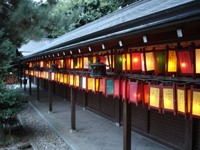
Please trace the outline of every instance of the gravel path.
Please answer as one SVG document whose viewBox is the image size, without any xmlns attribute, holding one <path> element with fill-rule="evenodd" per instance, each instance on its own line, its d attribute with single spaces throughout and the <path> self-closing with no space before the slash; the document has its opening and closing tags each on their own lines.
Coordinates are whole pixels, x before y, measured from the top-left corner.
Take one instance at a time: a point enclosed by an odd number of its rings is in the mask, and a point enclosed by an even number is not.
<svg viewBox="0 0 200 150">
<path fill-rule="evenodd" d="M 20 116 L 23 121 L 25 130 L 26 130 L 28 135 L 32 140 L 34 144 L 37 148 L 39 150 L 70 150 L 70 147 L 59 137 L 39 115 L 31 106 L 27 106 L 27 108 L 21 112 Z"/>
</svg>

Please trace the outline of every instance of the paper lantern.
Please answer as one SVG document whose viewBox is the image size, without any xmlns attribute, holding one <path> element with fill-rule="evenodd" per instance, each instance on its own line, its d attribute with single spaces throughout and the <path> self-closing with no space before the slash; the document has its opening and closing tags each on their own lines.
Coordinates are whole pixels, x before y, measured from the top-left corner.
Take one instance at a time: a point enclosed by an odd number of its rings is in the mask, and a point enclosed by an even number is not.
<svg viewBox="0 0 200 150">
<path fill-rule="evenodd" d="M 25 70 L 25 74 L 28 75 L 29 75 L 29 70 Z"/>
<path fill-rule="evenodd" d="M 64 74 L 62 73 L 60 73 L 60 78 L 59 83 L 62 83 L 63 85 L 64 81 Z"/>
<path fill-rule="evenodd" d="M 122 55 L 120 54 L 116 54 L 114 55 L 115 57 L 115 66 L 114 70 L 115 72 L 123 70 L 122 69 Z"/>
<path fill-rule="evenodd" d="M 145 72 L 146 70 L 145 61 L 144 57 L 144 53 L 141 53 L 141 62 L 142 68 L 142 72 Z"/>
<path fill-rule="evenodd" d="M 120 97 L 121 93 L 120 89 L 121 91 L 121 83 L 120 85 L 121 81 L 119 77 L 118 79 L 114 79 L 114 92 L 113 97 L 121 98 Z"/>
<path fill-rule="evenodd" d="M 43 71 L 40 71 L 40 78 L 43 78 Z"/>
<path fill-rule="evenodd" d="M 131 62 L 130 55 L 131 57 L 130 53 L 126 53 L 122 55 L 122 71 L 126 71 L 124 72 L 129 71 L 131 70 Z"/>
<path fill-rule="evenodd" d="M 77 58 L 74 58 L 73 61 L 74 69 L 79 69 L 78 62 Z"/>
<path fill-rule="evenodd" d="M 129 99 L 129 85 L 126 79 L 124 79 L 123 81 L 122 79 L 122 84 L 121 89 L 122 87 L 122 100 L 126 101 L 127 100 Z"/>
<path fill-rule="evenodd" d="M 89 64 L 88 57 L 83 57 L 83 69 L 89 69 Z"/>
<path fill-rule="evenodd" d="M 71 69 L 71 60 L 72 59 L 68 58 L 66 60 L 66 66 L 68 70 Z"/>
<path fill-rule="evenodd" d="M 99 92 L 99 78 L 95 78 L 95 87 L 92 88 L 95 89 L 95 92 Z"/>
<path fill-rule="evenodd" d="M 46 68 L 51 68 L 51 63 L 52 65 L 53 61 L 46 61 L 46 66 L 43 67 Z"/>
<path fill-rule="evenodd" d="M 110 95 L 113 95 L 114 93 L 114 79 L 110 78 L 105 78 L 105 82 L 106 86 L 105 84 L 106 88 L 105 86 L 106 90 L 105 88 L 106 97 Z"/>
<path fill-rule="evenodd" d="M 87 90 L 87 77 L 85 76 L 83 77 L 82 78 L 82 89 Z"/>
<path fill-rule="evenodd" d="M 69 85 L 70 81 L 69 74 L 67 74 L 67 85 Z"/>
<path fill-rule="evenodd" d="M 103 78 L 103 94 L 106 95 L 106 78 Z"/>
<path fill-rule="evenodd" d="M 165 51 L 156 51 L 154 52 L 155 56 L 155 69 L 156 75 L 160 74 L 165 72 L 165 65 L 166 61 L 165 56 L 166 58 Z"/>
<path fill-rule="evenodd" d="M 40 68 L 43 68 L 44 66 L 44 61 L 40 61 Z"/>
<path fill-rule="evenodd" d="M 35 71 L 35 77 L 39 78 L 39 71 Z"/>
<path fill-rule="evenodd" d="M 43 71 L 43 79 L 45 79 L 45 71 Z"/>
<path fill-rule="evenodd" d="M 185 116 L 187 115 L 187 96 L 186 98 L 187 93 L 186 89 L 186 85 L 183 86 L 185 87 L 178 87 L 178 84 L 176 88 L 177 96 L 177 114 L 181 114 Z"/>
<path fill-rule="evenodd" d="M 191 111 L 190 114 L 191 112 L 191 117 L 198 118 L 200 118 L 200 89 L 194 88 L 193 89 L 193 85 L 192 84 L 191 91 L 191 103 L 190 108 L 191 106 Z"/>
<path fill-rule="evenodd" d="M 142 94 L 141 87 L 142 89 L 141 84 L 138 84 L 138 81 L 134 82 L 133 82 L 129 81 L 129 102 L 135 103 L 137 107 L 138 103 L 142 100 L 141 98 Z"/>
<path fill-rule="evenodd" d="M 50 81 L 55 81 L 55 72 L 49 72 Z"/>
<path fill-rule="evenodd" d="M 60 78 L 61 74 L 59 73 L 57 73 L 57 82 L 60 82 Z"/>
<path fill-rule="evenodd" d="M 140 52 L 133 52 L 131 55 L 132 70 L 133 72 L 137 72 L 142 70 L 141 54 Z"/>
<path fill-rule="evenodd" d="M 144 87 L 144 104 L 148 104 L 149 102 L 149 84 L 145 84 L 143 85 Z"/>
<path fill-rule="evenodd" d="M 80 76 L 80 80 L 79 83 L 80 85 L 79 86 L 81 90 L 83 88 L 82 83 L 82 76 Z"/>
<path fill-rule="evenodd" d="M 69 76 L 69 86 L 73 86 L 74 84 L 74 76 L 75 75 L 71 74 Z"/>
<path fill-rule="evenodd" d="M 151 85 L 149 82 L 149 109 L 151 108 L 159 110 L 159 114 L 161 111 L 161 92 L 162 92 L 161 90 L 162 84 L 160 85 Z"/>
<path fill-rule="evenodd" d="M 101 77 L 99 80 L 99 92 L 103 92 L 103 79 Z"/>
<path fill-rule="evenodd" d="M 167 74 L 173 74 L 177 72 L 177 59 L 176 52 L 173 50 L 169 50 L 168 53 L 167 59 L 168 57 L 167 62 Z"/>
<path fill-rule="evenodd" d="M 63 77 L 64 79 L 63 80 L 64 84 L 67 84 L 67 74 L 64 74 Z"/>
<path fill-rule="evenodd" d="M 154 71 L 155 69 L 155 62 L 154 53 L 152 52 L 146 52 L 145 55 L 146 69 L 146 71 Z"/>
<path fill-rule="evenodd" d="M 29 68 L 32 68 L 33 66 L 32 62 L 29 62 Z"/>
<path fill-rule="evenodd" d="M 195 49 L 195 72 L 196 74 L 200 74 L 200 66 L 199 68 L 200 64 L 200 49 Z"/>
<path fill-rule="evenodd" d="M 45 79 L 48 80 L 49 78 L 49 72 L 45 71 Z"/>
<path fill-rule="evenodd" d="M 192 112 L 191 111 L 191 90 L 189 88 L 187 91 L 187 100 L 188 108 L 187 106 L 188 110 L 188 113 Z"/>
<path fill-rule="evenodd" d="M 189 50 L 185 50 L 183 51 L 179 51 L 177 52 L 179 65 L 180 70 L 180 74 L 185 75 L 191 75 L 193 74 L 192 63 L 191 58 L 191 54 Z"/>
<path fill-rule="evenodd" d="M 79 69 L 82 69 L 83 67 L 83 58 L 81 57 L 80 56 L 78 60 L 79 64 Z"/>
<path fill-rule="evenodd" d="M 79 79 L 79 75 L 75 75 L 74 78 L 74 86 L 78 88 L 79 88 L 79 83 L 80 83 Z"/>
<path fill-rule="evenodd" d="M 70 59 L 70 69 L 74 69 L 74 63 L 73 59 Z"/>
<path fill-rule="evenodd" d="M 34 72 L 35 71 L 31 70 L 31 76 L 34 76 Z"/>
<path fill-rule="evenodd" d="M 176 105 L 175 101 L 176 103 L 175 98 L 175 84 L 172 86 L 163 86 L 163 114 L 165 111 L 169 111 L 174 113 L 175 116 L 176 114 Z"/>
<path fill-rule="evenodd" d="M 58 73 L 56 72 L 55 71 L 54 76 L 55 76 L 54 79 L 55 82 L 58 82 Z"/>
<path fill-rule="evenodd" d="M 87 91 L 95 91 L 95 78 L 88 77 L 87 80 Z"/>
</svg>

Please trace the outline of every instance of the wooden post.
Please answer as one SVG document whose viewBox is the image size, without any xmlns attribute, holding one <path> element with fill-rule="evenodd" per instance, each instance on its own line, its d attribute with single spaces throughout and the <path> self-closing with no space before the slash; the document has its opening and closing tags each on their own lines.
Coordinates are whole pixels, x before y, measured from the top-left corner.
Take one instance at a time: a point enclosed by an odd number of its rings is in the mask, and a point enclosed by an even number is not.
<svg viewBox="0 0 200 150">
<path fill-rule="evenodd" d="M 113 72 L 113 49 L 111 49 L 111 72 Z"/>
<path fill-rule="evenodd" d="M 116 104 L 116 125 L 118 126 L 122 125 L 120 124 L 121 118 L 121 99 L 118 99 L 117 97 Z"/>
<path fill-rule="evenodd" d="M 76 130 L 76 117 L 75 110 L 76 112 L 75 108 L 76 110 L 75 103 L 75 93 L 73 92 L 75 92 L 73 88 L 74 87 L 70 87 L 70 92 L 71 90 L 70 94 L 71 92 L 71 131 Z"/>
<path fill-rule="evenodd" d="M 49 112 L 52 112 L 52 84 L 49 80 Z"/>
<path fill-rule="evenodd" d="M 191 120 L 189 119 L 185 119 L 185 137 L 184 148 L 182 149 L 187 150 L 192 150 L 192 146 L 193 136 L 193 121 L 195 121 L 195 119 Z"/>
<path fill-rule="evenodd" d="M 39 101 L 39 78 L 37 78 L 37 101 Z"/>
<path fill-rule="evenodd" d="M 20 80 L 20 88 L 22 88 L 22 73 L 21 75 L 22 69 L 20 64 L 20 74 L 19 72 Z"/>
<path fill-rule="evenodd" d="M 64 101 L 68 100 L 67 99 L 67 85 L 64 85 Z"/>
<path fill-rule="evenodd" d="M 31 75 L 29 75 L 29 95 L 31 95 Z"/>
<path fill-rule="evenodd" d="M 131 103 L 130 105 L 127 101 L 123 101 L 123 150 L 131 150 Z"/>
<path fill-rule="evenodd" d="M 83 102 L 83 110 L 86 110 L 86 103 L 87 97 L 87 93 L 88 92 L 84 91 Z"/>
<path fill-rule="evenodd" d="M 26 81 L 25 69 L 24 72 L 24 91 L 26 91 L 26 84 L 25 79 Z"/>
</svg>

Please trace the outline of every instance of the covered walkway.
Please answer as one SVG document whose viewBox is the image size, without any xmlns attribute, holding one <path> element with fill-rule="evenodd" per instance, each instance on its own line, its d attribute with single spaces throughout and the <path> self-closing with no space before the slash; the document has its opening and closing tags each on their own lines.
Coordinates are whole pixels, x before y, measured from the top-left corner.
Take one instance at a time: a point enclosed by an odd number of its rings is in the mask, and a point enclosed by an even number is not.
<svg viewBox="0 0 200 150">
<path fill-rule="evenodd" d="M 71 104 L 69 101 L 65 101 L 60 97 L 53 95 L 52 100 L 53 98 L 53 113 L 48 113 L 49 99 L 47 91 L 40 89 L 40 100 L 41 101 L 37 102 L 36 97 L 36 86 L 32 84 L 32 95 L 28 97 L 29 103 L 52 128 L 72 149 L 77 150 L 123 150 L 123 127 L 118 127 L 112 122 L 87 110 L 83 110 L 81 107 L 76 105 L 76 123 L 77 131 L 70 132 L 71 126 Z M 170 149 L 136 133 L 132 131 L 132 135 L 131 143 L 132 145 L 131 150 L 167 150 Z M 29 93 L 28 89 L 26 92 Z"/>
</svg>

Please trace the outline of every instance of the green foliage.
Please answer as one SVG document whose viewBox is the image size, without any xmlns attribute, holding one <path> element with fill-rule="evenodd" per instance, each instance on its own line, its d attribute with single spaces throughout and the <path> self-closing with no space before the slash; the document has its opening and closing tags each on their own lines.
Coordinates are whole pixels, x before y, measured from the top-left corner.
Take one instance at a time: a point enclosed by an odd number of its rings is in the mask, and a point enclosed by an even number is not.
<svg viewBox="0 0 200 150">
<path fill-rule="evenodd" d="M 24 103 L 26 99 L 26 95 L 20 90 L 22 89 L 15 89 L 11 87 L 7 87 L 2 81 L 0 84 L 0 119 L 3 119 L 4 121 L 4 123 L 8 123 L 15 122 L 12 120 L 15 120 L 15 116 L 20 113 L 23 109 L 22 104 L 23 101 Z"/>
</svg>

